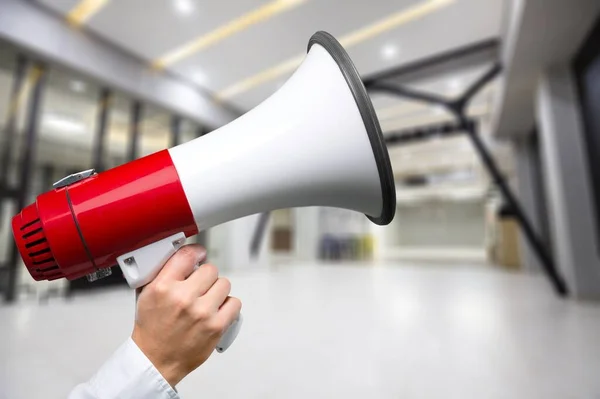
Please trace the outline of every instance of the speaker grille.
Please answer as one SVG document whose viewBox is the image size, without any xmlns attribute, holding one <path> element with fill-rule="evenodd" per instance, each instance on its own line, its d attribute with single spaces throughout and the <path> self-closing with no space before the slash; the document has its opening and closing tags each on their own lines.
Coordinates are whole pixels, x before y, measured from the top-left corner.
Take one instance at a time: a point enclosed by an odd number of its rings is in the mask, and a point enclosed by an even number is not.
<svg viewBox="0 0 600 399">
<path fill-rule="evenodd" d="M 27 207 L 18 215 L 13 218 L 13 233 L 17 242 L 24 262 L 32 277 L 36 280 L 52 280 L 65 277 L 55 260 L 44 232 L 35 204 L 32 204 Z"/>
</svg>

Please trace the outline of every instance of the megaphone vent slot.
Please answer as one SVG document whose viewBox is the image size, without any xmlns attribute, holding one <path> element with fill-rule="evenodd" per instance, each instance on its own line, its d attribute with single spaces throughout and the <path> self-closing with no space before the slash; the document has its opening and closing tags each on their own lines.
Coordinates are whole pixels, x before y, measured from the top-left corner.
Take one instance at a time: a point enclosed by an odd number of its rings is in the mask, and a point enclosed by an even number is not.
<svg viewBox="0 0 600 399">
<path fill-rule="evenodd" d="M 40 220 L 39 218 L 37 219 L 36 219 L 27 223 L 20 227 L 20 230 L 24 230 L 29 227 L 41 221 Z"/>
<path fill-rule="evenodd" d="M 25 245 L 26 248 L 30 248 L 46 242 L 47 241 L 45 237 L 44 237 L 26 244 Z M 25 236 L 24 238 L 26 238 Z"/>
<path fill-rule="evenodd" d="M 27 233 L 23 235 L 23 238 L 27 238 L 32 236 L 38 233 L 43 231 L 44 230 L 40 227 Z"/>
<path fill-rule="evenodd" d="M 45 248 L 38 251 L 28 253 L 28 255 L 32 257 L 40 255 L 45 253 L 49 253 L 50 252 L 50 248 Z"/>
<path fill-rule="evenodd" d="M 42 265 L 49 262 L 54 262 L 54 258 L 52 257 L 51 257 L 38 261 L 33 261 L 33 264 L 36 265 Z"/>
<path fill-rule="evenodd" d="M 367 91 L 357 70 L 350 58 L 342 46 L 333 36 L 326 32 L 320 31 L 313 35 L 309 41 L 308 50 L 316 43 L 327 51 L 337 64 L 345 79 L 354 97 L 370 141 L 378 171 L 380 181 L 382 200 L 382 209 L 379 216 L 366 215 L 370 220 L 379 225 L 388 225 L 394 217 L 396 208 L 396 196 L 394 179 L 388 152 L 375 111 Z"/>
<path fill-rule="evenodd" d="M 58 266 L 56 265 L 54 265 L 47 268 L 39 269 L 41 268 L 36 269 L 36 271 L 44 273 L 46 273 L 50 271 L 57 270 L 58 268 Z"/>
</svg>

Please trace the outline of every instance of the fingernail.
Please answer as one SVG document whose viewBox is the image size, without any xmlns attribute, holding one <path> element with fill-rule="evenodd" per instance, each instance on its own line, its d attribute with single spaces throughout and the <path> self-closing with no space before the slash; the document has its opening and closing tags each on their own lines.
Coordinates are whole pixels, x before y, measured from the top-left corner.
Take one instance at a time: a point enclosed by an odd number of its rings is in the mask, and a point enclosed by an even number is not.
<svg viewBox="0 0 600 399">
<path fill-rule="evenodd" d="M 205 248 L 199 248 L 197 252 L 198 260 L 198 264 L 206 259 L 207 252 Z"/>
</svg>

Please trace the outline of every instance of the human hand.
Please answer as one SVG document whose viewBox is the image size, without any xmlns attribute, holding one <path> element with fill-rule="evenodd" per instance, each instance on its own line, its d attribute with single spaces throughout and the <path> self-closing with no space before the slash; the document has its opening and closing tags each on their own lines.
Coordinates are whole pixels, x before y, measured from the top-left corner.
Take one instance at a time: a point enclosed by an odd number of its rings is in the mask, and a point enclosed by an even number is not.
<svg viewBox="0 0 600 399">
<path fill-rule="evenodd" d="M 229 326 L 238 318 L 241 308 L 241 300 L 229 296 L 232 284 L 225 278 L 219 278 L 217 267 L 206 263 L 194 271 L 194 267 L 205 260 L 206 250 L 198 245 L 187 245 L 178 250 L 169 260 L 155 279 L 143 288 L 138 298 L 135 326 L 132 335 L 132 339 L 167 381 L 173 387 L 187 375 L 206 361 Z"/>
</svg>

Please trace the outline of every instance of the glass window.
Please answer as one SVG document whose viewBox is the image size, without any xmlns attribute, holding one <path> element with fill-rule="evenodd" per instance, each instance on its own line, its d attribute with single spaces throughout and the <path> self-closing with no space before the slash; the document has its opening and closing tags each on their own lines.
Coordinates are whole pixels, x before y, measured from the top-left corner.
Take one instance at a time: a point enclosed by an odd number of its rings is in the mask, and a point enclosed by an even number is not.
<svg viewBox="0 0 600 399">
<path fill-rule="evenodd" d="M 181 126 L 181 144 L 192 140 L 198 137 L 199 129 L 199 125 L 195 123 L 188 119 L 183 119 Z"/>
<path fill-rule="evenodd" d="M 38 136 L 35 175 L 34 181 L 35 185 L 31 195 L 36 195 L 49 189 L 52 181 L 65 175 L 87 169 L 92 166 L 92 155 L 97 129 L 97 107 L 100 89 L 98 86 L 70 72 L 61 69 L 51 68 L 48 72 L 46 83 L 42 96 L 41 111 L 38 122 Z"/>
<path fill-rule="evenodd" d="M 121 93 L 112 92 L 109 103 L 110 109 L 107 124 L 107 130 L 105 140 L 105 150 L 103 155 L 104 159 L 103 161 L 105 169 L 109 169 L 127 162 L 127 155 L 129 147 L 129 125 L 131 110 L 131 100 Z"/>
<path fill-rule="evenodd" d="M 141 157 L 168 148 L 171 141 L 171 115 L 163 110 L 151 105 L 144 105 L 142 112 L 142 120 L 140 126 L 140 138 L 138 156 Z"/>
</svg>

